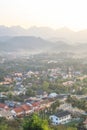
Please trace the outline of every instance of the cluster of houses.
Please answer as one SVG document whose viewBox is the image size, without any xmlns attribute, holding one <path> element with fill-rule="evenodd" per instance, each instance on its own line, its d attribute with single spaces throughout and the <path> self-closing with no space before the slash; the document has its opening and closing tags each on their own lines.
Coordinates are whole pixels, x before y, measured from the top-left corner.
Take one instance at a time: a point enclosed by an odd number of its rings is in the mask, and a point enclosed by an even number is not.
<svg viewBox="0 0 87 130">
<path fill-rule="evenodd" d="M 64 103 L 67 97 L 66 95 L 57 95 L 56 93 L 52 93 L 48 95 L 45 91 L 44 93 L 40 91 L 37 92 L 40 94 L 36 95 L 35 99 L 30 99 L 30 98 L 25 100 L 24 103 L 19 104 L 11 102 L 10 103 L 6 102 L 4 103 L 0 103 L 0 117 L 5 117 L 7 119 L 14 119 L 16 117 L 22 117 L 30 115 L 31 113 L 38 112 L 45 109 L 50 107 L 53 102 L 54 104 L 55 100 L 49 100 L 56 97 L 58 97 L 59 100 Z M 65 79 L 68 77 L 72 78 L 72 74 L 69 69 L 69 73 L 68 75 L 63 73 L 61 73 L 61 69 L 59 68 L 55 68 L 57 69 L 48 69 L 48 72 L 43 71 L 39 73 L 38 71 L 34 72 L 30 71 L 24 74 L 20 73 L 16 73 L 16 71 L 13 75 L 6 77 L 5 77 L 3 82 L 0 82 L 1 85 L 9 85 L 13 83 L 14 82 L 16 83 L 14 87 L 14 90 L 10 93 L 14 95 L 18 95 L 23 94 L 24 96 L 27 90 L 27 89 L 22 83 L 22 82 L 24 79 L 32 77 L 33 74 L 36 77 L 42 76 L 40 75 L 46 76 L 46 74 L 48 74 L 50 78 L 50 81 L 52 81 L 52 79 L 56 79 L 58 76 L 62 76 L 64 80 Z M 55 113 L 54 115 L 50 115 L 50 117 L 49 117 L 52 123 L 52 124 L 56 125 L 60 124 L 64 124 L 70 122 L 72 118 L 72 113 L 84 113 L 84 112 L 76 108 L 75 109 L 70 105 L 72 104 L 61 104 L 59 108 L 59 112 Z M 72 81 L 71 79 L 68 81 L 66 81 L 61 84 L 66 87 L 70 86 L 74 86 L 73 85 L 75 81 Z M 29 82 L 28 84 L 28 88 L 31 87 L 32 87 L 32 82 Z M 87 76 L 83 76 L 85 77 L 80 77 L 77 79 L 81 80 L 85 78 L 87 78 Z M 39 99 L 40 97 L 40 100 L 36 100 Z M 43 97 L 44 99 L 41 98 Z"/>
<path fill-rule="evenodd" d="M 32 104 L 28 103 L 28 101 L 25 103 L 13 108 L 11 106 L 11 108 L 5 104 L 1 103 L 0 104 L 0 117 L 5 117 L 7 119 L 13 119 L 17 117 L 20 118 L 26 116 L 28 116 L 34 112 L 38 112 L 45 109 L 45 108 L 49 108 L 53 102 L 53 101 L 48 100 L 44 100 L 42 101 L 38 101 L 30 103 Z M 60 124 L 64 124 L 68 122 L 72 119 L 71 114 L 70 112 L 66 111 L 59 111 L 61 112 L 56 113 L 58 114 L 52 115 L 49 117 L 52 123 L 52 124 L 56 125 Z"/>
<path fill-rule="evenodd" d="M 7 119 L 12 119 L 16 117 L 23 117 L 29 115 L 34 112 L 38 112 L 45 109 L 46 108 L 50 107 L 51 105 L 54 101 L 49 99 L 43 99 L 45 100 L 41 99 L 34 98 L 31 98 L 27 99 L 23 102 L 25 103 L 20 104 L 22 103 L 18 103 L 14 102 L 16 103 L 13 103 L 9 102 L 11 103 L 6 102 L 4 103 L 0 103 L 0 117 L 5 117 Z"/>
<path fill-rule="evenodd" d="M 72 78 L 73 76 L 73 74 L 72 74 L 70 69 L 69 72 L 66 73 L 62 72 L 61 68 L 56 68 L 54 69 L 49 69 L 46 71 L 36 71 L 20 72 L 13 72 L 12 74 L 8 75 L 5 77 L 4 76 L 4 81 L 0 82 L 0 85 L 5 85 L 9 86 L 14 84 L 14 82 L 16 83 L 14 87 L 14 89 L 11 93 L 13 94 L 11 95 L 18 95 L 23 94 L 24 96 L 27 90 L 27 86 L 28 88 L 31 87 L 32 87 L 33 83 L 35 82 L 39 85 L 40 80 L 39 82 L 40 77 L 44 78 L 42 79 L 46 78 L 47 74 L 49 77 L 49 81 L 53 81 L 52 82 L 57 78 L 61 76 L 64 80 L 65 79 L 68 78 L 70 73 Z M 37 81 L 33 80 L 30 82 L 25 86 L 23 83 L 23 81 L 27 79 L 27 78 L 31 78 L 32 76 L 37 77 Z M 71 86 L 76 82 L 71 79 L 70 80 L 62 83 L 62 85 L 66 87 L 69 86 Z M 80 78 L 82 79 L 83 77 L 79 77 L 77 76 L 80 80 Z M 85 75 L 84 78 L 86 77 Z M 67 76 L 68 74 L 68 77 Z"/>
<path fill-rule="evenodd" d="M 77 113 L 81 113 L 81 111 L 80 110 L 75 108 L 75 109 L 70 105 L 72 104 L 64 103 L 67 98 L 67 96 L 65 95 L 59 95 L 55 93 L 52 93 L 47 96 L 48 97 L 43 98 L 31 97 L 27 99 L 25 99 L 23 103 L 17 102 L 13 102 L 5 101 L 5 103 L 0 103 L 0 117 L 4 117 L 9 120 L 11 119 L 15 119 L 16 117 L 19 118 L 26 116 L 28 116 L 35 112 L 39 112 L 38 113 L 41 111 L 49 109 L 51 106 L 56 100 L 57 99 L 59 99 L 61 103 L 59 107 L 58 106 L 58 111 L 53 115 L 49 115 L 49 118 L 53 125 L 65 124 L 66 123 L 70 122 L 72 119 L 72 115 Z M 82 113 L 83 115 L 83 110 Z"/>
<path fill-rule="evenodd" d="M 48 109 L 46 108 L 50 108 L 53 103 L 54 103 L 57 97 L 57 99 L 59 98 L 62 103 L 63 100 L 63 103 L 65 99 L 65 95 L 59 95 L 55 93 L 52 93 L 50 94 L 46 97 L 45 98 L 41 98 L 31 97 L 27 99 L 25 99 L 23 103 L 13 102 L 5 101 L 5 103 L 0 103 L 0 117 L 5 117 L 7 119 L 13 119 L 17 117 L 20 118 L 25 116 L 29 116 L 31 114 L 35 112 L 39 112 Z M 66 112 L 62 111 L 60 115 L 60 119 L 58 115 L 60 114 L 50 116 L 50 118 L 53 124 L 56 124 L 63 123 L 63 121 L 66 122 L 70 119 L 71 119 L 71 115 L 70 113 L 65 111 Z M 64 118 L 63 116 L 64 114 Z"/>
</svg>

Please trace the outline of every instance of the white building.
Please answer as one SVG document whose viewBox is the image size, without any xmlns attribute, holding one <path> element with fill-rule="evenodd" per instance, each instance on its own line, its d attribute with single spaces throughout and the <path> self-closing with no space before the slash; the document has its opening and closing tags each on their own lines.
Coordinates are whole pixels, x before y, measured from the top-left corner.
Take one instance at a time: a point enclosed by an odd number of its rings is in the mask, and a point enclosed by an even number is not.
<svg viewBox="0 0 87 130">
<path fill-rule="evenodd" d="M 55 125 L 68 123 L 71 119 L 71 114 L 67 111 L 63 111 L 61 112 L 56 113 L 58 114 L 52 115 L 51 114 L 50 119 L 53 125 L 54 124 Z"/>
<path fill-rule="evenodd" d="M 52 98 L 58 97 L 56 96 L 59 94 L 54 93 L 50 93 L 52 94 L 48 94 L 50 95 L 47 97 Z"/>
</svg>

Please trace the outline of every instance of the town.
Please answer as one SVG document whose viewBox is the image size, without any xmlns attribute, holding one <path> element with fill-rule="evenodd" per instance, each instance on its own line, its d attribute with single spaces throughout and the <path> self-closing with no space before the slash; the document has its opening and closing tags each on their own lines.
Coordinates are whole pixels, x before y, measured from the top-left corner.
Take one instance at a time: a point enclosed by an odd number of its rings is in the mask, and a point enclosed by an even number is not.
<svg viewBox="0 0 87 130">
<path fill-rule="evenodd" d="M 80 123 L 82 123 L 82 127 L 87 128 L 87 118 L 86 120 L 87 114 L 87 62 L 86 57 L 84 58 L 75 58 L 74 54 L 72 53 L 61 53 L 63 52 L 56 54 L 39 54 L 19 57 L 14 54 L 14 56 L 13 57 L 10 53 L 6 56 L 0 56 L 0 118 L 4 118 L 7 120 L 12 120 L 24 118 L 28 116 L 31 116 L 32 113 L 37 113 L 43 118 L 49 119 L 51 124 L 54 125 L 58 125 L 62 124 L 64 125 L 75 126 L 79 124 Z"/>
</svg>

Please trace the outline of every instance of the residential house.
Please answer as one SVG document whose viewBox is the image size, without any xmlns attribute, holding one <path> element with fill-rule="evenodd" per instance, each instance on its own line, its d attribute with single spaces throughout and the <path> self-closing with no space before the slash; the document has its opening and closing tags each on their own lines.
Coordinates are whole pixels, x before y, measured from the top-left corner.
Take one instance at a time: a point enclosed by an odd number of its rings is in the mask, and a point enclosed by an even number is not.
<svg viewBox="0 0 87 130">
<path fill-rule="evenodd" d="M 58 114 L 52 115 L 50 117 L 50 119 L 53 125 L 54 124 L 55 125 L 68 123 L 71 119 L 71 115 L 70 112 L 66 111 L 61 111 L 57 113 Z"/>
<path fill-rule="evenodd" d="M 63 85 L 66 86 L 71 86 L 75 83 L 72 81 L 66 81 L 68 82 L 63 82 Z"/>
<path fill-rule="evenodd" d="M 31 105 L 23 104 L 25 105 L 21 105 L 21 106 L 25 112 L 25 115 L 28 115 L 34 111 L 33 107 Z"/>
<path fill-rule="evenodd" d="M 59 94 L 54 93 L 50 93 L 52 94 L 48 94 L 50 95 L 47 97 L 52 98 L 58 97 L 56 96 Z"/>
<path fill-rule="evenodd" d="M 2 103 L 0 103 L 0 110 L 9 110 L 9 108 L 6 104 Z"/>
<path fill-rule="evenodd" d="M 48 96 L 48 93 L 47 92 L 42 90 L 38 90 L 36 96 L 36 97 L 40 98 L 44 98 Z"/>
<path fill-rule="evenodd" d="M 5 82 L 13 83 L 12 82 L 12 78 L 8 77 L 4 77 Z"/>
<path fill-rule="evenodd" d="M 25 113 L 23 108 L 21 107 L 16 107 L 18 108 L 13 108 L 15 109 L 11 110 L 11 112 L 15 118 L 16 116 L 19 117 L 24 116 Z"/>
<path fill-rule="evenodd" d="M 77 77 L 77 80 L 83 81 L 86 77 L 87 79 L 87 75 L 85 75 L 81 77 Z"/>
<path fill-rule="evenodd" d="M 39 111 L 40 106 L 40 102 L 36 101 L 38 102 L 33 102 L 32 104 L 34 111 Z"/>
<path fill-rule="evenodd" d="M 24 104 L 20 106 L 16 108 L 15 108 L 11 111 L 13 115 L 14 116 L 21 117 L 27 115 L 28 115 L 34 111 L 33 107 L 29 105 L 25 104 Z"/>
<path fill-rule="evenodd" d="M 83 123 L 85 128 L 87 129 L 87 117 L 86 119 Z"/>
<path fill-rule="evenodd" d="M 20 73 L 16 72 L 18 73 L 13 74 L 18 77 L 22 77 L 23 75 L 24 74 Z"/>
<path fill-rule="evenodd" d="M 13 117 L 12 113 L 8 110 L 9 111 L 1 110 L 0 113 L 0 117 L 4 117 L 9 120 L 12 119 L 13 119 Z"/>
<path fill-rule="evenodd" d="M 72 105 L 68 103 L 64 103 L 60 105 L 58 109 L 61 110 L 68 110 L 68 111 L 72 109 Z"/>
</svg>

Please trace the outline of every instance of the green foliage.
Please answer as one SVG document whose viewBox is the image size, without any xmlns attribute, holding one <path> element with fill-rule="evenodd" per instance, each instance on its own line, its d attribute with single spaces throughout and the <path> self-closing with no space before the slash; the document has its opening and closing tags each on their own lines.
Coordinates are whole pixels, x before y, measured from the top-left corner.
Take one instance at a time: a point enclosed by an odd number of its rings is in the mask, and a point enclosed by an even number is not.
<svg viewBox="0 0 87 130">
<path fill-rule="evenodd" d="M 68 126 L 67 130 L 77 130 L 77 128 L 69 127 Z"/>
<path fill-rule="evenodd" d="M 0 118 L 0 130 L 22 130 L 21 127 L 22 129 L 21 124 L 21 119 L 19 120 L 6 120 L 5 118 L 1 117 Z"/>
<path fill-rule="evenodd" d="M 87 104 L 86 101 L 86 100 L 79 99 L 81 100 L 79 100 L 75 97 L 68 96 L 67 101 L 67 102 L 72 104 L 73 107 L 78 107 L 79 109 L 86 110 L 87 112 L 87 105 L 85 104 Z"/>
<path fill-rule="evenodd" d="M 52 126 L 53 130 L 77 130 L 77 128 L 73 127 L 68 127 L 64 125 L 60 125 L 56 126 Z"/>
<path fill-rule="evenodd" d="M 30 88 L 28 88 L 26 94 L 28 96 L 35 96 L 36 95 L 35 91 Z"/>
<path fill-rule="evenodd" d="M 0 82 L 4 81 L 4 77 L 6 74 L 6 72 L 2 69 L 0 69 Z"/>
<path fill-rule="evenodd" d="M 47 120 L 44 120 L 39 117 L 35 114 L 34 115 L 33 114 L 31 118 L 24 119 L 23 126 L 23 130 L 51 130 L 48 125 L 48 124 Z"/>
<path fill-rule="evenodd" d="M 59 100 L 56 100 L 51 106 L 52 113 L 55 113 L 60 104 Z"/>
<path fill-rule="evenodd" d="M 47 91 L 49 86 L 49 82 L 45 81 L 44 81 L 42 86 L 45 91 Z"/>
<path fill-rule="evenodd" d="M 0 130 L 9 130 L 7 125 L 3 124 L 5 125 L 0 125 Z"/>
<path fill-rule="evenodd" d="M 10 91 L 8 94 L 8 98 L 10 101 L 13 97 L 12 93 Z"/>
</svg>

